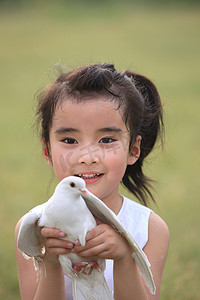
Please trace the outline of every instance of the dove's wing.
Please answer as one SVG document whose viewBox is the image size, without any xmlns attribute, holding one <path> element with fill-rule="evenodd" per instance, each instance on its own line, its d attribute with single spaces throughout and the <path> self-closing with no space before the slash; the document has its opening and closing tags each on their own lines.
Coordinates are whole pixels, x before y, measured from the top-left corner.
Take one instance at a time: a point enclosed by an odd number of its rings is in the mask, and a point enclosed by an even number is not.
<svg viewBox="0 0 200 300">
<path fill-rule="evenodd" d="M 25 258 L 36 257 L 40 255 L 41 255 L 41 247 L 39 241 L 39 237 L 40 233 L 36 226 L 35 225 L 38 219 L 41 217 L 42 213 L 45 203 L 37 206 L 24 216 L 19 231 L 17 245 L 18 243 L 18 248 Z"/>
<path fill-rule="evenodd" d="M 136 262 L 139 268 L 147 286 L 152 294 L 155 294 L 156 289 L 153 278 L 150 268 L 150 264 L 145 254 L 137 243 L 129 232 L 126 231 L 126 230 L 119 221 L 113 211 L 108 208 L 101 200 L 87 190 L 87 191 L 82 192 L 82 196 L 85 201 L 87 206 L 94 216 L 104 223 L 105 223 L 115 228 L 128 242 L 134 249 L 135 250 L 133 254 L 132 255 Z"/>
</svg>

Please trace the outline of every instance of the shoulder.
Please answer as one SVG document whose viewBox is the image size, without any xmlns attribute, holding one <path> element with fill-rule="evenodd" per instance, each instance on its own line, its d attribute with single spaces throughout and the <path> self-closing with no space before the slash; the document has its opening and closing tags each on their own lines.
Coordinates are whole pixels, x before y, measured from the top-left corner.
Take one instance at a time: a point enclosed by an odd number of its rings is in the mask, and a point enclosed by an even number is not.
<svg viewBox="0 0 200 300">
<path fill-rule="evenodd" d="M 163 258 L 165 258 L 166 259 L 168 251 L 169 243 L 170 236 L 168 227 L 167 225 L 162 218 L 155 213 L 153 213 L 150 215 L 149 224 L 149 242 L 154 245 L 155 248 L 157 244 L 158 247 L 160 247 L 160 251 L 162 252 Z"/>
<path fill-rule="evenodd" d="M 156 214 L 157 213 L 152 212 L 149 219 L 148 234 L 148 241 L 147 246 L 153 247 L 152 248 L 154 252 L 156 252 L 155 248 L 159 248 L 159 250 L 162 254 L 163 258 L 165 257 L 166 258 L 168 250 L 169 242 L 169 230 L 167 225 L 161 217 Z"/>
<path fill-rule="evenodd" d="M 159 237 L 163 240 L 166 240 L 167 244 L 169 241 L 169 230 L 167 225 L 164 221 L 160 216 L 153 212 L 152 212 L 149 219 L 149 238 L 152 239 L 158 239 Z"/>
</svg>

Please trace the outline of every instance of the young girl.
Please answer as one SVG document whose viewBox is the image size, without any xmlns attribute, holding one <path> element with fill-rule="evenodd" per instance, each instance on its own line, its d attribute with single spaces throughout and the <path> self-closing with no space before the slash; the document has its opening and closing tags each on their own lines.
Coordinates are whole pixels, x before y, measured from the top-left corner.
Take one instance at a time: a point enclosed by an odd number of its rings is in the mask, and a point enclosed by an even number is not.
<svg viewBox="0 0 200 300">
<path fill-rule="evenodd" d="M 41 246 L 45 246 L 45 253 L 43 257 L 44 264 L 41 264 L 41 272 L 38 280 L 31 260 L 25 260 L 16 248 L 19 282 L 22 300 L 35 299 L 43 299 L 53 300 L 72 299 L 71 284 L 70 279 L 64 275 L 57 255 L 73 252 L 85 258 L 103 258 L 107 260 L 105 275 L 108 284 L 116 300 L 141 299 L 158 299 L 160 290 L 162 274 L 167 254 L 169 241 L 169 234 L 167 226 L 161 218 L 146 206 L 148 196 L 153 199 L 150 189 L 150 179 L 143 174 L 142 167 L 144 159 L 152 150 L 163 125 L 162 118 L 162 108 L 159 95 L 153 83 L 145 77 L 128 71 L 120 73 L 111 64 L 85 66 L 67 73 L 63 73 L 51 84 L 41 92 L 38 98 L 37 116 L 41 126 L 41 133 L 43 144 L 43 155 L 48 164 L 53 167 L 54 172 L 59 181 L 68 176 L 73 175 L 84 179 L 89 190 L 106 204 L 117 216 L 146 254 L 151 264 L 151 268 L 156 286 L 156 295 L 151 295 L 143 280 L 131 254 L 133 251 L 122 237 L 111 226 L 98 222 L 97 226 L 87 234 L 85 247 L 61 239 L 67 235 L 58 229 L 46 228 L 41 228 Z M 143 204 L 139 204 L 119 194 L 118 189 L 120 182 Z M 16 241 L 21 219 L 16 226 Z"/>
</svg>

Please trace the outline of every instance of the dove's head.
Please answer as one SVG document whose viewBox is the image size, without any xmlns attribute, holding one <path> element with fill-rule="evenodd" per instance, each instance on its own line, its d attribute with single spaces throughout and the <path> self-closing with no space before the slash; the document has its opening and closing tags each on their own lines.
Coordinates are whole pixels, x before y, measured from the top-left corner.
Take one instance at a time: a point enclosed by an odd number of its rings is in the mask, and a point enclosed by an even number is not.
<svg viewBox="0 0 200 300">
<path fill-rule="evenodd" d="M 86 189 L 86 185 L 84 180 L 81 178 L 73 176 L 69 176 L 69 177 L 64 178 L 58 185 L 59 190 L 60 188 L 64 191 L 66 191 L 75 195 L 81 195 L 81 191 L 82 192 Z"/>
</svg>

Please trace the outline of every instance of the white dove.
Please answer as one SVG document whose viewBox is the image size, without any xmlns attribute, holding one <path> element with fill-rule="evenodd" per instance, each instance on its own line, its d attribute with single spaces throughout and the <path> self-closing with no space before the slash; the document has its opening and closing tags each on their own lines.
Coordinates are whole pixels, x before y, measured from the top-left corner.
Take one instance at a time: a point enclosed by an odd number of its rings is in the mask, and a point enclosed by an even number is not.
<svg viewBox="0 0 200 300">
<path fill-rule="evenodd" d="M 42 227 L 57 228 L 68 234 L 65 239 L 74 243 L 78 239 L 83 247 L 86 243 L 85 239 L 87 232 L 91 230 L 96 226 L 96 222 L 91 212 L 87 207 L 85 202 L 81 196 L 81 190 L 85 188 L 85 183 L 83 179 L 71 176 L 64 179 L 58 184 L 52 197 L 47 202 L 42 205 L 38 206 L 25 216 L 21 225 L 18 237 L 18 248 L 27 255 L 30 256 L 36 257 L 41 254 L 39 245 L 38 244 L 38 235 L 35 235 L 37 228 L 33 231 L 32 225 L 39 219 L 38 225 Z M 63 255 L 59 255 L 59 260 L 66 275 L 70 275 L 72 281 L 73 299 L 90 300 L 109 300 L 113 299 L 112 295 L 108 287 L 104 277 L 105 260 L 99 260 L 97 262 L 83 258 L 73 253 Z"/>
<path fill-rule="evenodd" d="M 155 294 L 156 289 L 150 268 L 150 264 L 145 254 L 130 234 L 124 228 L 118 220 L 115 214 L 99 199 L 87 190 L 84 180 L 75 176 L 71 176 L 65 178 L 58 184 L 52 197 L 45 203 L 34 208 L 23 218 L 20 228 L 18 238 L 18 248 L 25 258 L 29 259 L 31 257 L 37 258 L 41 253 L 41 247 L 39 242 L 38 231 L 35 224 L 39 218 L 39 226 L 54 228 L 58 228 L 67 234 L 65 239 L 74 242 L 79 239 L 81 245 L 84 246 L 86 234 L 96 226 L 96 222 L 93 216 L 94 215 L 104 223 L 108 224 L 115 228 L 130 244 L 134 250 L 132 256 L 135 260 L 148 287 L 151 293 Z M 105 260 L 99 259 L 97 262 L 83 258 L 73 253 L 63 255 L 59 255 L 59 260 L 66 275 L 71 277 L 72 281 L 73 295 L 73 299 L 78 300 L 109 300 L 113 299 L 104 277 Z"/>
</svg>

